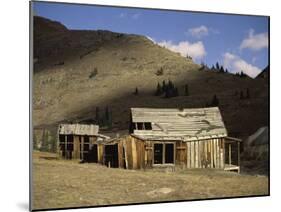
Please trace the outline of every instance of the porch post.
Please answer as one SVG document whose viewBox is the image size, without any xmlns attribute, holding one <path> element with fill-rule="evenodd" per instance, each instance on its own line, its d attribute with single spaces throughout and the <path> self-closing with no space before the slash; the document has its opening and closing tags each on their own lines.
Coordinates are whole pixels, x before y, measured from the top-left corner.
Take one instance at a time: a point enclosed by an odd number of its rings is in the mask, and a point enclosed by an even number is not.
<svg viewBox="0 0 281 212">
<path fill-rule="evenodd" d="M 229 142 L 229 165 L 231 165 L 231 144 Z"/>
</svg>

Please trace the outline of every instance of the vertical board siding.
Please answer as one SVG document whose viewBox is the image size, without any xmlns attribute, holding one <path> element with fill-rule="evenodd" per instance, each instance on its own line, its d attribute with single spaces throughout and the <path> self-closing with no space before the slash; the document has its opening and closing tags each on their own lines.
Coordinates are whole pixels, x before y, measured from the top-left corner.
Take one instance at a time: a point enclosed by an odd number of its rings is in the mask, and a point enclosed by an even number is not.
<svg viewBox="0 0 281 212">
<path fill-rule="evenodd" d="M 74 136 L 73 141 L 73 158 L 75 159 L 79 159 L 80 157 L 80 147 L 79 140 L 79 136 Z"/>
<path fill-rule="evenodd" d="M 124 166 L 123 161 L 123 144 L 124 143 L 120 142 L 118 144 L 118 161 L 119 165 L 117 165 L 121 168 L 125 167 Z"/>
<path fill-rule="evenodd" d="M 190 168 L 194 168 L 194 142 L 191 142 L 191 146 L 190 144 L 191 148 L 190 152 L 191 150 L 191 156 L 190 154 L 191 159 L 191 163 Z"/>
<path fill-rule="evenodd" d="M 220 166 L 221 164 L 220 168 L 224 168 L 224 164 L 223 149 L 223 141 L 224 143 L 223 139 L 220 139 Z"/>
<path fill-rule="evenodd" d="M 185 142 L 181 141 L 176 141 L 174 147 L 174 153 L 175 165 L 179 166 L 182 168 L 224 168 L 225 160 L 225 144 L 224 139 L 204 139 L 206 140 L 201 140 Z M 135 169 L 139 169 L 152 168 L 153 162 L 153 149 L 154 141 L 145 141 L 134 137 L 130 135 L 118 140 L 118 164 L 120 168 Z M 83 148 L 84 138 L 82 135 L 79 141 L 79 136 L 74 136 L 73 141 L 73 152 L 72 157 L 79 159 L 80 157 L 80 153 L 83 153 Z M 98 163 L 103 164 L 104 162 L 104 144 L 97 144 Z M 96 144 L 96 137 L 89 137 L 90 145 Z M 67 147 L 67 138 L 65 138 L 65 142 Z M 80 141 L 81 143 L 81 150 L 80 147 Z"/>
<path fill-rule="evenodd" d="M 191 147 L 190 142 L 187 142 L 186 144 L 187 152 L 186 150 L 187 155 L 186 153 L 187 161 L 187 168 L 190 168 L 191 164 L 191 155 L 190 157 L 191 153 L 190 148 L 191 150 L 190 145 Z"/>
<path fill-rule="evenodd" d="M 131 139 L 133 137 L 127 137 L 126 142 L 126 151 L 127 155 L 128 169 L 132 169 L 133 167 L 132 152 L 132 147 L 131 142 L 132 144 Z"/>
<path fill-rule="evenodd" d="M 197 143 L 197 152 L 198 158 L 197 156 L 198 164 L 198 168 L 201 168 L 201 163 L 200 152 L 200 148 L 199 141 L 195 142 Z"/>
</svg>

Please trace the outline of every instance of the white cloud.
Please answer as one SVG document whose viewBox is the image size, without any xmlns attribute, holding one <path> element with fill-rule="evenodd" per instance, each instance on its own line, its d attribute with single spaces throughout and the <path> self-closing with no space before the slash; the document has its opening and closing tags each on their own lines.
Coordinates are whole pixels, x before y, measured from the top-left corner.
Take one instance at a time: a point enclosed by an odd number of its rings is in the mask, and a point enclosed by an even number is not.
<svg viewBox="0 0 281 212">
<path fill-rule="evenodd" d="M 194 42 L 196 43 L 191 43 L 187 41 L 182 41 L 177 44 L 175 44 L 171 41 L 162 41 L 157 44 L 163 47 L 165 47 L 174 52 L 180 53 L 181 55 L 185 57 L 188 55 L 192 57 L 194 59 L 199 59 L 203 58 L 206 54 L 206 51 L 204 45 L 202 41 Z"/>
<path fill-rule="evenodd" d="M 209 30 L 206 26 L 202 25 L 201 26 L 193 28 L 191 28 L 188 30 L 188 34 L 189 34 L 196 38 L 200 38 L 204 36 L 207 36 L 209 34 Z"/>
<path fill-rule="evenodd" d="M 146 36 L 146 38 L 150 40 L 154 43 L 156 43 L 155 39 L 154 39 L 151 37 L 150 36 Z"/>
<path fill-rule="evenodd" d="M 251 77 L 254 78 L 261 72 L 261 69 L 253 65 L 248 63 L 244 60 L 242 59 L 238 56 L 228 52 L 223 55 L 223 66 L 228 69 L 231 73 L 238 73 L 242 71 Z"/>
<path fill-rule="evenodd" d="M 266 33 L 254 34 L 254 30 L 250 28 L 248 37 L 243 40 L 240 46 L 240 49 L 244 49 L 247 48 L 256 51 L 260 50 L 264 48 L 268 48 L 268 34 Z"/>
</svg>

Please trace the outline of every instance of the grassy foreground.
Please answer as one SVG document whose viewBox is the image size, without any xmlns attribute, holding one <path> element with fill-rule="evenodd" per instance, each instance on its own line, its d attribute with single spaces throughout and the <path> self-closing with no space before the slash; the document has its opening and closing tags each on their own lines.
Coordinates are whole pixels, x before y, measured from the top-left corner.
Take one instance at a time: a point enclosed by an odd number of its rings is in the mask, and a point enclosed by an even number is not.
<svg viewBox="0 0 281 212">
<path fill-rule="evenodd" d="M 174 172 L 168 172 L 153 170 L 140 171 L 119 169 L 112 169 L 96 164 L 80 164 L 76 161 L 72 161 L 58 160 L 53 154 L 34 152 L 33 155 L 33 209 L 72 207 L 103 205 L 133 203 L 180 200 L 203 199 L 208 198 L 237 196 L 264 195 L 268 194 L 268 177 L 259 175 L 255 176 L 232 173 L 213 170 L 178 170 Z"/>
</svg>

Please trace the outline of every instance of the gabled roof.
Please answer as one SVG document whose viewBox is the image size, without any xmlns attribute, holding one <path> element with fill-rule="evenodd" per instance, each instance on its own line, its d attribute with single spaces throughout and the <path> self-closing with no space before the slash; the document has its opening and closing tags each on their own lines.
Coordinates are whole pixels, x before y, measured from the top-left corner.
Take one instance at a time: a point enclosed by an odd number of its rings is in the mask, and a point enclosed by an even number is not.
<svg viewBox="0 0 281 212">
<path fill-rule="evenodd" d="M 94 136 L 98 136 L 99 127 L 98 125 L 88 124 L 60 124 L 59 127 L 58 131 L 59 134 L 70 135 L 85 135 Z"/>
<path fill-rule="evenodd" d="M 139 122 L 141 123 L 150 122 L 153 130 L 134 130 L 133 135 L 139 138 L 147 140 L 181 140 L 185 141 L 201 139 L 227 137 L 227 132 L 224 124 L 218 107 L 211 107 L 209 108 L 180 109 L 174 108 L 131 108 L 132 118 L 132 122 L 136 123 Z"/>
</svg>

